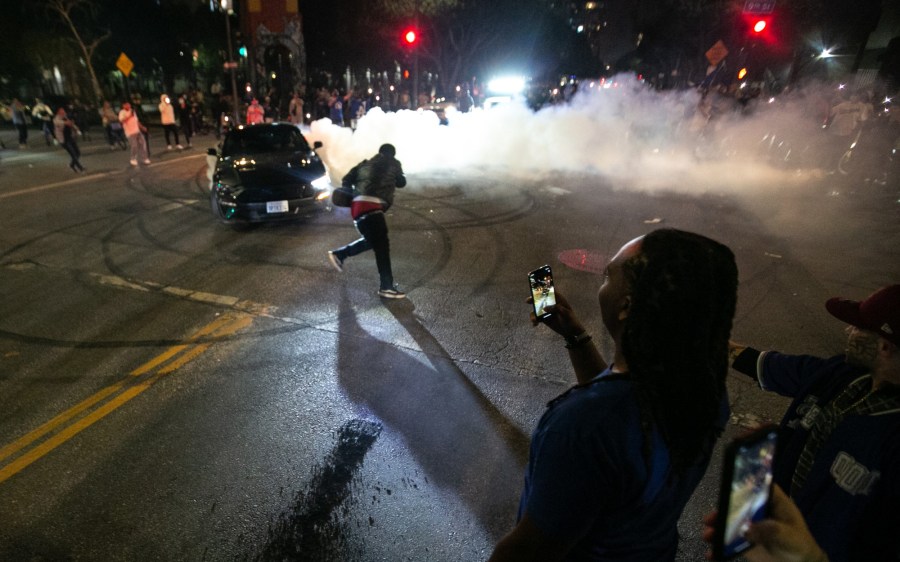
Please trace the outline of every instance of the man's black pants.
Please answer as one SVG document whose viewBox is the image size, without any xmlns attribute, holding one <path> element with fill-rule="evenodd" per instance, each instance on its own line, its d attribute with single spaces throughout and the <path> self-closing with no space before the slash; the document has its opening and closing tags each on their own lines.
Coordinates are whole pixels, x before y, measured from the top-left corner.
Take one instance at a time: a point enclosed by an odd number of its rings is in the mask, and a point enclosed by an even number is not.
<svg viewBox="0 0 900 562">
<path fill-rule="evenodd" d="M 180 144 L 179 138 L 178 127 L 173 123 L 171 124 L 165 124 L 163 125 L 166 143 L 167 145 L 171 146 L 172 144 L 170 136 L 174 134 L 175 143 L 176 145 Z"/>
<path fill-rule="evenodd" d="M 376 262 L 380 278 L 380 289 L 394 289 L 394 284 L 391 265 L 387 224 L 384 213 L 380 211 L 375 211 L 362 216 L 355 221 L 355 226 L 363 237 L 334 252 L 341 260 L 354 256 L 371 249 L 375 252 Z"/>
</svg>

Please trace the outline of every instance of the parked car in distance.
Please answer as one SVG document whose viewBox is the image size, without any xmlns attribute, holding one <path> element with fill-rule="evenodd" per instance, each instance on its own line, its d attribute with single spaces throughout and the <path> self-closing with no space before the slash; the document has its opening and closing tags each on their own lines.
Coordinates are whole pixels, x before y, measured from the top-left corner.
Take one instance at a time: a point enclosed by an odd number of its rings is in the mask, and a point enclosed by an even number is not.
<svg viewBox="0 0 900 562">
<path fill-rule="evenodd" d="M 211 169 L 210 205 L 214 215 L 222 224 L 241 225 L 295 218 L 320 209 L 330 209 L 331 190 L 324 165 L 315 151 L 323 145 L 318 141 L 311 147 L 297 127 L 287 123 L 267 123 L 238 127 L 228 132 L 218 149 L 211 148 L 208 152 L 208 164 Z"/>
</svg>

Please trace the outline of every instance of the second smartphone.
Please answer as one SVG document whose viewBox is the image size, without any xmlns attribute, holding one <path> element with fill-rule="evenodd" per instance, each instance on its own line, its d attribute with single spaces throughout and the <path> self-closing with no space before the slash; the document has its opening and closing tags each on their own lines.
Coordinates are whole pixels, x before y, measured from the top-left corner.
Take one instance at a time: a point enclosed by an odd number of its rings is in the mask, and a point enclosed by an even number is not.
<svg viewBox="0 0 900 562">
<path fill-rule="evenodd" d="M 767 515 L 773 480 L 773 464 L 779 430 L 774 426 L 764 426 L 745 436 L 737 438 L 726 448 L 719 499 L 718 513 L 713 542 L 713 560 L 728 560 L 737 556 L 753 546 L 744 536 L 751 523 L 764 519 Z"/>
</svg>

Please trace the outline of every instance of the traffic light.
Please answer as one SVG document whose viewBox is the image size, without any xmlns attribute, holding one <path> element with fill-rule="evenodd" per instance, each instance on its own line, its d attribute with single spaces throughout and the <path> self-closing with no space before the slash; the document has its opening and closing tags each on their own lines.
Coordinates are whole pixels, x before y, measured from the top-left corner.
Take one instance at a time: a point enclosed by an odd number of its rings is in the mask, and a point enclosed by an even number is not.
<svg viewBox="0 0 900 562">
<path fill-rule="evenodd" d="M 754 14 L 745 16 L 744 23 L 746 31 L 751 37 L 764 39 L 769 38 L 772 32 L 772 15 L 764 15 Z"/>
<path fill-rule="evenodd" d="M 418 38 L 417 34 L 415 29 L 409 28 L 404 32 L 403 37 L 404 42 L 409 46 L 413 46 L 416 42 Z"/>
</svg>

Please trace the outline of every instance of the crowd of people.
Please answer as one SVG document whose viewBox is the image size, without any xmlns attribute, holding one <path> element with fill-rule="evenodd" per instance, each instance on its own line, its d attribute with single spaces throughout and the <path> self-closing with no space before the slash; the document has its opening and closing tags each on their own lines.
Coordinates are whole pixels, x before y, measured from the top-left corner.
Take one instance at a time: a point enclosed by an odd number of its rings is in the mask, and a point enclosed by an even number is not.
<svg viewBox="0 0 900 562">
<path fill-rule="evenodd" d="M 199 90 L 192 89 L 172 98 L 167 93 L 160 94 L 160 104 L 148 112 L 140 94 L 134 93 L 128 100 L 120 102 L 104 100 L 96 107 L 74 98 L 51 104 L 38 97 L 30 104 L 16 97 L 0 105 L 0 118 L 11 123 L 16 132 L 19 150 L 29 149 L 29 131 L 35 131 L 47 146 L 58 146 L 66 150 L 71 157 L 70 168 L 77 173 L 85 172 L 80 160 L 79 140 L 92 141 L 91 128 L 100 127 L 110 150 L 131 148 L 130 165 L 150 164 L 149 133 L 148 126 L 158 118 L 164 133 L 167 150 L 191 148 L 194 135 L 214 132 L 218 138 L 221 133 L 221 117 L 230 111 L 230 106 L 223 95 L 213 97 L 212 103 L 207 104 L 204 96 Z"/>
<path fill-rule="evenodd" d="M 240 106 L 235 109 L 232 96 L 216 82 L 207 93 L 193 87 L 177 95 L 159 93 L 159 104 L 145 104 L 140 93 L 133 93 L 127 101 L 103 100 L 96 106 L 81 102 L 77 97 L 52 105 L 38 97 L 31 102 L 17 98 L 0 103 L 0 122 L 10 122 L 16 131 L 19 149 L 29 148 L 29 131 L 38 131 L 48 146 L 72 146 L 71 142 L 56 137 L 56 128 L 53 122 L 57 109 L 64 107 L 80 139 L 89 141 L 92 127 L 101 127 L 111 150 L 127 148 L 129 136 L 124 130 L 118 114 L 127 102 L 143 126 L 156 125 L 157 115 L 164 134 L 167 150 L 190 148 L 195 135 L 214 133 L 218 139 L 226 128 L 238 124 L 251 124 L 281 121 L 302 125 L 326 117 L 337 125 L 355 129 L 359 120 L 370 108 L 379 107 L 386 111 L 394 111 L 428 105 L 434 95 L 427 93 L 420 94 L 417 106 L 412 100 L 409 91 L 392 87 L 387 90 L 352 88 L 344 91 L 336 87 L 319 87 L 308 97 L 305 88 L 283 97 L 275 89 L 257 90 L 247 83 L 236 100 Z M 462 92 L 462 106 L 471 108 L 474 102 L 467 89 Z M 149 137 L 144 135 L 145 143 L 149 143 Z"/>
</svg>

